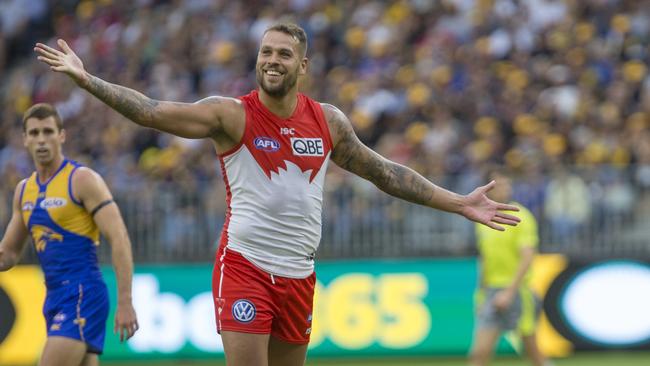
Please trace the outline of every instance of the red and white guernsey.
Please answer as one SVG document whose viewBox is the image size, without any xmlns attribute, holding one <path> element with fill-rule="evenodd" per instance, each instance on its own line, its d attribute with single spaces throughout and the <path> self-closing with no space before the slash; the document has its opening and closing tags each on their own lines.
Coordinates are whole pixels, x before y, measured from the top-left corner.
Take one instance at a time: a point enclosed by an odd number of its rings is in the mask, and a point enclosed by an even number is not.
<svg viewBox="0 0 650 366">
<path fill-rule="evenodd" d="M 219 157 L 227 192 L 227 212 L 220 245 L 240 253 L 251 262 L 268 273 L 294 278 L 306 278 L 314 271 L 314 254 L 321 239 L 321 215 L 324 180 L 332 144 L 328 126 L 319 103 L 302 94 L 298 94 L 298 102 L 292 117 L 285 119 L 280 118 L 272 113 L 260 101 L 256 90 L 240 98 L 245 108 L 246 118 L 245 132 L 239 144 Z"/>
</svg>

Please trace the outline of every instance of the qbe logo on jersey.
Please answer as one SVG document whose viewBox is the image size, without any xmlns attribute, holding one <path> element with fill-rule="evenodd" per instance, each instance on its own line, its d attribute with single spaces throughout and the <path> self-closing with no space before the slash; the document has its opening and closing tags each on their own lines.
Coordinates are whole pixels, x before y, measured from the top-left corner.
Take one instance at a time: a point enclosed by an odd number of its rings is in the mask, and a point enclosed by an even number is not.
<svg viewBox="0 0 650 366">
<path fill-rule="evenodd" d="M 232 312 L 234 319 L 242 323 L 248 323 L 254 320 L 256 313 L 256 309 L 254 305 L 251 301 L 245 299 L 241 299 L 234 302 L 232 306 Z"/>
<path fill-rule="evenodd" d="M 290 138 L 293 155 L 300 156 L 324 156 L 323 142 L 322 138 Z"/>
</svg>

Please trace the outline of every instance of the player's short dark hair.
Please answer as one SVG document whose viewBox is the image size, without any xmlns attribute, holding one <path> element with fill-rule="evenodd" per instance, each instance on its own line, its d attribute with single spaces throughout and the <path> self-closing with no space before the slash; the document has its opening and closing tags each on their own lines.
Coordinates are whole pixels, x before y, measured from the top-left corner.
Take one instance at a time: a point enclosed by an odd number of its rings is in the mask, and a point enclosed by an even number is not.
<svg viewBox="0 0 650 366">
<path fill-rule="evenodd" d="M 306 32 L 299 25 L 292 23 L 280 23 L 272 26 L 266 29 L 264 33 L 265 34 L 270 31 L 276 31 L 284 33 L 293 37 L 298 42 L 303 54 L 303 58 L 305 56 L 307 51 L 308 45 Z"/>
<path fill-rule="evenodd" d="M 39 120 L 45 119 L 49 117 L 54 117 L 58 129 L 60 132 L 63 128 L 62 120 L 58 112 L 54 106 L 50 104 L 46 103 L 39 103 L 30 107 L 23 115 L 23 132 L 26 132 L 26 121 L 31 118 L 35 118 Z"/>
</svg>

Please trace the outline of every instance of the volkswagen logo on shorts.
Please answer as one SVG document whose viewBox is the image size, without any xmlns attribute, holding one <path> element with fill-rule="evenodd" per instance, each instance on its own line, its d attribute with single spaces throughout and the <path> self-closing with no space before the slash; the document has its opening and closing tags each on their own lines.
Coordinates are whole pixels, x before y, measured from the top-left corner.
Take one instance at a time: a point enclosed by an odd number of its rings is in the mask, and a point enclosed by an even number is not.
<svg viewBox="0 0 650 366">
<path fill-rule="evenodd" d="M 235 319 L 236 320 L 242 323 L 248 323 L 255 319 L 256 313 L 256 309 L 253 303 L 245 299 L 241 299 L 234 302 L 232 306 L 232 313 Z"/>
</svg>

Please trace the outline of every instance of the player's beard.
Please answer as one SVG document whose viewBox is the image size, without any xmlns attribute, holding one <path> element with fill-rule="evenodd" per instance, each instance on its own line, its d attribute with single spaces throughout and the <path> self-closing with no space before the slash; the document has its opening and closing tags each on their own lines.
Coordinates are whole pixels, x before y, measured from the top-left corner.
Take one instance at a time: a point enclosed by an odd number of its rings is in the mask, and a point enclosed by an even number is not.
<svg viewBox="0 0 650 366">
<path fill-rule="evenodd" d="M 261 89 L 265 91 L 269 95 L 273 97 L 282 97 L 286 96 L 289 91 L 296 85 L 298 77 L 298 73 L 296 69 L 294 72 L 288 72 L 284 74 L 283 80 L 280 84 L 270 85 L 264 81 L 264 69 L 258 69 L 256 76 L 257 82 Z"/>
</svg>

